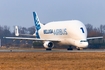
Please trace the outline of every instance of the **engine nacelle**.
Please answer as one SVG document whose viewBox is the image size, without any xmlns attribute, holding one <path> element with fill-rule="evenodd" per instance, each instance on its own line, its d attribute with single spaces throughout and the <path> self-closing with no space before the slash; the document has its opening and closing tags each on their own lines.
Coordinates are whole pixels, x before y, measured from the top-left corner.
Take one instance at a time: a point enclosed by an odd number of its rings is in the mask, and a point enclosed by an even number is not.
<svg viewBox="0 0 105 70">
<path fill-rule="evenodd" d="M 50 49 L 54 47 L 54 43 L 50 41 L 45 41 L 43 45 L 45 48 L 50 48 Z"/>
</svg>

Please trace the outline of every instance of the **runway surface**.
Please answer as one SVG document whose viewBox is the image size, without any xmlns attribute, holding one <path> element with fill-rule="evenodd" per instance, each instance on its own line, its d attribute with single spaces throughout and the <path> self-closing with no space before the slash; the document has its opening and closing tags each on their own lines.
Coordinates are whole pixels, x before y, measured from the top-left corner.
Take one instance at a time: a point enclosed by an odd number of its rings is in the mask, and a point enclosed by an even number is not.
<svg viewBox="0 0 105 70">
<path fill-rule="evenodd" d="M 69 50 L 69 51 L 65 49 L 52 49 L 51 51 L 47 51 L 44 49 L 0 49 L 0 52 L 105 52 L 105 49 L 88 49 L 78 50 L 74 49 L 76 50 Z"/>
</svg>

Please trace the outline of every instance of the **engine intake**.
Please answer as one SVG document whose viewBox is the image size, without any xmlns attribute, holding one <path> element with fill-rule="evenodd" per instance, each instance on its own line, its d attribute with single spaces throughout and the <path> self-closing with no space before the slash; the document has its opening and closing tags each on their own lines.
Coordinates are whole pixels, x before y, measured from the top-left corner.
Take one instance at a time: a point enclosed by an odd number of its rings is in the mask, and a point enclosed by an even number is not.
<svg viewBox="0 0 105 70">
<path fill-rule="evenodd" d="M 50 41 L 45 41 L 43 45 L 44 45 L 45 48 L 53 48 L 54 47 L 54 43 Z"/>
</svg>

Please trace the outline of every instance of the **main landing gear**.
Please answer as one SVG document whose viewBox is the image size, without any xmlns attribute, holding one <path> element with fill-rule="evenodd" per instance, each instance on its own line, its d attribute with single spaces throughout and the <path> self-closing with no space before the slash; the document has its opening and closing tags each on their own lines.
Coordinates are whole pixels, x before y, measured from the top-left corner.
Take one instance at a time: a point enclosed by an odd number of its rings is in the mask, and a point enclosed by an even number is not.
<svg viewBox="0 0 105 70">
<path fill-rule="evenodd" d="M 46 51 L 51 51 L 53 49 L 49 48 L 46 48 Z"/>
<path fill-rule="evenodd" d="M 74 49 L 70 46 L 66 49 L 68 50 L 72 50 Z"/>
<path fill-rule="evenodd" d="M 69 50 L 73 50 L 72 46 L 70 46 L 66 49 Z M 84 48 L 76 47 L 77 50 L 82 50 Z"/>
</svg>

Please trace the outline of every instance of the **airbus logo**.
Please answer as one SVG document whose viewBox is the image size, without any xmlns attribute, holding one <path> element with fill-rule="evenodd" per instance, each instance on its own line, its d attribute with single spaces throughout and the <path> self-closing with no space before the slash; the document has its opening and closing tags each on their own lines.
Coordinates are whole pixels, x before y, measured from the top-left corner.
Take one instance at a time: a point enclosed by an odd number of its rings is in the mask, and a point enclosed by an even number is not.
<svg viewBox="0 0 105 70">
<path fill-rule="evenodd" d="M 67 35 L 68 33 L 67 34 L 67 29 L 65 28 L 63 29 L 47 29 L 43 30 L 44 35 L 45 34 L 49 34 L 60 35 Z"/>
</svg>

